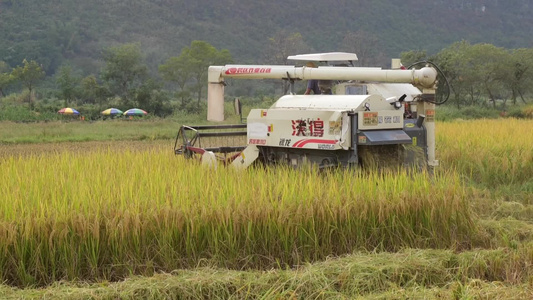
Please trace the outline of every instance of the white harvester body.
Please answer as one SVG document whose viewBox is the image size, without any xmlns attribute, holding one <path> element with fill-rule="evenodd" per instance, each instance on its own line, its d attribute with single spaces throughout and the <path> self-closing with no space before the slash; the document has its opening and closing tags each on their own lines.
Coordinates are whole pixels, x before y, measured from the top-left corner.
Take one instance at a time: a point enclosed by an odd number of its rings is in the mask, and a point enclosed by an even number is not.
<svg viewBox="0 0 533 300">
<path fill-rule="evenodd" d="M 341 67 L 337 66 L 303 67 L 280 65 L 228 65 L 208 67 L 208 120 L 221 122 L 224 118 L 224 91 L 226 78 L 243 79 L 281 79 L 293 82 L 297 80 L 326 80 L 335 82 L 334 95 L 284 95 L 269 108 L 252 109 L 246 120 L 246 125 L 239 128 L 246 128 L 246 146 L 230 158 L 228 164 L 240 168 L 247 167 L 258 159 L 267 164 L 287 163 L 296 166 L 310 162 L 325 167 L 340 165 L 349 166 L 361 163 L 360 153 L 371 151 L 390 152 L 389 148 L 397 149 L 403 145 L 413 145 L 423 149 L 424 165 L 435 166 L 439 163 L 435 158 L 435 131 L 434 120 L 437 71 L 428 65 L 420 69 L 405 69 L 383 70 L 379 68 Z M 346 61 L 351 65 L 357 58 L 355 54 L 337 52 L 292 56 L 288 59 L 314 61 Z M 202 155 L 202 148 L 184 145 L 176 153 L 189 148 Z M 413 159 L 408 155 L 400 159 L 406 163 Z M 194 130 L 205 129 L 198 125 Z M 400 152 L 394 149 L 392 153 Z"/>
</svg>

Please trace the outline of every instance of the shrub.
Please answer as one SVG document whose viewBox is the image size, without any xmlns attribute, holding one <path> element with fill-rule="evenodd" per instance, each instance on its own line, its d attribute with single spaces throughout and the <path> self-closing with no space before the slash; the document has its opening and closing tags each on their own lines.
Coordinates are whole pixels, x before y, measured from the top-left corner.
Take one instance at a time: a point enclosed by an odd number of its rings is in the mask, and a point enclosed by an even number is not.
<svg viewBox="0 0 533 300">
<path fill-rule="evenodd" d="M 522 108 L 522 110 L 524 117 L 529 118 L 533 118 L 533 104 L 529 105 L 528 105 Z"/>
<path fill-rule="evenodd" d="M 497 109 L 475 106 L 469 106 L 458 109 L 456 107 L 448 106 L 439 106 L 437 109 L 436 119 L 442 121 L 447 121 L 457 119 L 479 119 L 483 118 L 488 119 L 494 119 L 498 118 L 500 111 Z"/>
</svg>

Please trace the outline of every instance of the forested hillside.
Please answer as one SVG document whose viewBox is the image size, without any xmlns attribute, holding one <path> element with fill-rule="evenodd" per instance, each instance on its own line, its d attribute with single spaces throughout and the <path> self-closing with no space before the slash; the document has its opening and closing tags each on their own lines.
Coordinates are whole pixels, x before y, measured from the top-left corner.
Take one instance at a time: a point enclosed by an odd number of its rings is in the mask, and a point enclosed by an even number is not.
<svg viewBox="0 0 533 300">
<path fill-rule="evenodd" d="M 531 31 L 533 27 L 533 5 L 530 0 L 406 0 L 402 1 L 384 0 L 379 1 L 343 0 L 322 1 L 316 0 L 283 0 L 261 1 L 226 0 L 76 0 L 0 0 L 0 59 L 12 67 L 20 65 L 24 59 L 35 60 L 42 64 L 47 75 L 53 75 L 66 60 L 87 74 L 97 73 L 101 66 L 102 49 L 118 44 L 136 42 L 140 43 L 148 65 L 153 68 L 171 56 L 179 55 L 180 51 L 194 40 L 206 41 L 219 49 L 228 49 L 235 60 L 244 63 L 257 62 L 265 57 L 264 52 L 268 47 L 269 39 L 277 35 L 299 33 L 303 39 L 302 51 L 335 51 L 340 50 L 362 52 L 352 48 L 368 47 L 388 59 L 408 50 L 425 50 L 429 53 L 435 53 L 456 41 L 464 39 L 474 43 L 482 42 L 494 44 L 499 47 L 516 48 L 533 46 Z M 357 39 L 355 47 L 342 41 L 350 34 Z"/>
</svg>

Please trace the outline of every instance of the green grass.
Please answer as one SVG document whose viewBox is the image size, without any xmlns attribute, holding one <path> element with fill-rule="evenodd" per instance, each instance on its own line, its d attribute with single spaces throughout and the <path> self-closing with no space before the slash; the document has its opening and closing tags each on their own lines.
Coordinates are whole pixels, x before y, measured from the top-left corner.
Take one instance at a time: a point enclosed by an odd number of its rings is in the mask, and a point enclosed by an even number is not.
<svg viewBox="0 0 533 300">
<path fill-rule="evenodd" d="M 64 122 L 60 121 L 41 123 L 26 123 L 0 122 L 0 143 L 8 144 L 27 143 L 68 142 L 91 141 L 118 140 L 145 140 L 168 139 L 174 138 L 181 124 L 178 121 L 154 119 L 156 120 L 112 120 L 89 122 L 78 121 Z"/>
<path fill-rule="evenodd" d="M 207 124 L 206 114 L 188 114 L 179 112 L 168 118 L 144 117 L 137 117 L 132 120 L 122 118 L 93 121 L 82 121 L 75 117 L 61 116 L 54 118 L 50 121 L 44 121 L 40 119 L 35 122 L 22 122 L 0 121 L 0 144 L 46 143 L 92 141 L 127 140 L 145 140 L 174 139 L 181 125 L 194 125 Z M 240 123 L 239 117 L 233 114 L 232 106 L 227 102 L 226 107 L 226 120 L 222 123 Z"/>
<path fill-rule="evenodd" d="M 470 120 L 483 119 L 497 119 L 502 117 L 507 117 L 525 119 L 533 119 L 533 105 L 529 104 L 530 105 L 520 104 L 516 105 L 508 104 L 507 107 L 503 107 L 499 103 L 497 108 L 484 106 L 464 106 L 459 109 L 452 105 L 438 106 L 436 117 L 438 121 Z"/>
</svg>

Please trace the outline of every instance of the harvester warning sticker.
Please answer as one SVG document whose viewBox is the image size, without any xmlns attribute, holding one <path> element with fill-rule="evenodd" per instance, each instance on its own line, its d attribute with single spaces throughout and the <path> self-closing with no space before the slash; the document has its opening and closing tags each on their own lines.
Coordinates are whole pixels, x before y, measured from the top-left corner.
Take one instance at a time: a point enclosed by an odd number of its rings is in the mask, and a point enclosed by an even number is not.
<svg viewBox="0 0 533 300">
<path fill-rule="evenodd" d="M 363 115 L 363 125 L 366 126 L 377 126 L 378 124 L 378 113 L 376 112 L 365 112 Z"/>
<path fill-rule="evenodd" d="M 434 122 L 435 114 L 435 110 L 433 109 L 427 109 L 426 112 L 426 117 L 425 121 L 430 122 Z"/>
<path fill-rule="evenodd" d="M 334 135 L 340 133 L 341 127 L 341 121 L 329 121 L 329 135 Z"/>
</svg>

